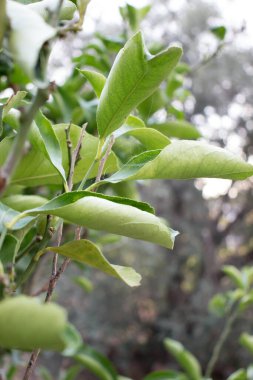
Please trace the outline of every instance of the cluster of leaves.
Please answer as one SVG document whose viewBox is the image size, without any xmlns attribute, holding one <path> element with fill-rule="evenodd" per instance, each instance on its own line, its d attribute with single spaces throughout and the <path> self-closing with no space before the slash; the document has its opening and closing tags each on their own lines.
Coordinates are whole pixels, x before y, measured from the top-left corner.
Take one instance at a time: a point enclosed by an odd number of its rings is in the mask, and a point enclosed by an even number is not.
<svg viewBox="0 0 253 380">
<path fill-rule="evenodd" d="M 181 88 L 189 67 L 178 63 L 183 50 L 176 44 L 160 52 L 154 46 L 151 52 L 147 49 L 141 32 L 134 33 L 131 38 L 109 39 L 99 35 L 83 49 L 82 55 L 74 59 L 76 66 L 72 76 L 62 85 L 53 90 L 48 102 L 46 94 L 53 89 L 46 76 L 47 62 L 53 39 L 65 34 L 67 30 L 78 31 L 89 1 L 81 0 L 76 2 L 64 1 L 59 9 L 57 1 L 43 1 L 26 5 L 8 0 L 3 11 L 6 16 L 0 30 L 1 52 L 1 91 L 15 88 L 15 93 L 8 98 L 1 96 L 0 115 L 0 187 L 2 191 L 0 206 L 0 279 L 2 300 L 0 306 L 0 343 L 3 348 L 17 348 L 21 350 L 41 349 L 58 350 L 75 356 L 80 362 L 93 363 L 92 354 L 86 358 L 77 333 L 66 321 L 64 311 L 54 304 L 44 305 L 29 297 L 13 296 L 14 291 L 22 292 L 23 286 L 46 252 L 51 252 L 82 264 L 94 267 L 133 286 L 139 285 L 141 277 L 134 269 L 112 264 L 105 258 L 99 246 L 89 239 L 71 238 L 55 247 L 51 247 L 52 233 L 61 229 L 63 222 L 65 230 L 73 231 L 77 226 L 155 243 L 172 250 L 177 232 L 168 227 L 165 221 L 156 216 L 152 207 L 135 199 L 135 181 L 150 179 L 186 179 L 206 177 L 242 180 L 253 174 L 253 166 L 227 151 L 197 140 L 201 136 L 196 128 L 186 121 L 183 114 L 170 104 L 172 99 L 185 100 L 189 94 Z M 128 20 L 131 30 L 136 31 L 149 8 L 136 9 L 128 5 L 120 10 L 123 18 Z M 167 340 L 168 349 L 179 353 L 184 349 Z M 157 111 L 165 108 L 167 117 L 162 123 L 157 116 Z M 112 66 L 109 58 L 112 52 L 118 54 Z M 74 23 L 74 11 L 79 10 L 79 21 Z M 83 123 L 88 123 L 87 132 L 83 128 Z M 26 142 L 29 147 L 22 155 Z M 6 320 L 10 324 L 6 330 Z"/>
</svg>

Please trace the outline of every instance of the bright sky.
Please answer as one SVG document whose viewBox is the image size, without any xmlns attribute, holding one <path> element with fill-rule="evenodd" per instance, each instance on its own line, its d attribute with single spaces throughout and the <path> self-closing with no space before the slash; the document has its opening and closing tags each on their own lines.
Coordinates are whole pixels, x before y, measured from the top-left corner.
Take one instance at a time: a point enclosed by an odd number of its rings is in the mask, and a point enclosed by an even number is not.
<svg viewBox="0 0 253 380">
<path fill-rule="evenodd" d="M 218 1 L 208 0 L 204 0 L 208 3 L 215 4 L 220 10 L 226 24 L 239 28 L 245 20 L 249 37 L 252 42 L 253 32 L 253 24 L 252 20 L 253 6 L 253 0 L 222 0 Z M 147 4 L 155 3 L 155 0 L 92 0 L 89 7 L 86 20 L 92 29 L 92 23 L 91 19 L 100 20 L 107 22 L 119 23 L 121 19 L 118 10 L 119 6 L 127 3 L 127 2 L 135 6 L 141 7 Z M 171 10 L 178 11 L 185 4 L 185 0 L 169 0 Z"/>
</svg>

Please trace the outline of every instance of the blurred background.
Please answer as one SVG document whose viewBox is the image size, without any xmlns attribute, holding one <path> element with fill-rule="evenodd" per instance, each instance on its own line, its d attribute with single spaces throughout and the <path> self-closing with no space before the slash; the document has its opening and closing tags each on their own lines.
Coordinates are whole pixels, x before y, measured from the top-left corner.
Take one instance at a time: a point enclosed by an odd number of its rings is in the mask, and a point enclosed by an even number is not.
<svg viewBox="0 0 253 380">
<path fill-rule="evenodd" d="M 95 271 L 73 266 L 67 272 L 56 290 L 55 300 L 67 308 L 71 319 L 83 336 L 85 342 L 89 343 L 109 357 L 121 374 L 138 380 L 151 371 L 166 368 L 177 368 L 175 363 L 164 350 L 162 342 L 166 336 L 181 342 L 206 365 L 225 321 L 209 311 L 208 302 L 214 294 L 229 288 L 230 284 L 220 271 L 223 264 L 231 264 L 241 267 L 252 263 L 253 253 L 252 220 L 252 180 L 233 182 L 229 180 L 197 180 L 193 181 L 171 181 L 139 182 L 136 188 L 114 189 L 119 195 L 128 191 L 155 206 L 157 215 L 167 220 L 173 228 L 180 231 L 174 250 L 170 251 L 148 243 L 124 239 L 117 240 L 110 236 L 94 236 L 104 247 L 104 252 L 111 261 L 115 258 L 118 263 L 134 266 L 143 277 L 142 287 L 131 289 Z M 188 122 L 194 125 L 200 138 L 227 149 L 253 162 L 253 58 L 252 47 L 253 25 L 250 18 L 252 5 L 250 1 L 223 0 L 219 2 L 199 0 L 188 1 L 184 0 L 128 1 L 134 7 L 146 9 L 135 19 L 128 16 L 126 2 L 113 0 L 92 0 L 88 8 L 83 32 L 63 39 L 56 46 L 51 61 L 51 78 L 57 82 L 64 110 L 61 115 L 54 115 L 55 122 L 74 120 L 78 124 L 88 120 L 90 132 L 94 123 L 94 109 L 96 102 L 87 83 L 83 100 L 84 114 L 81 115 L 74 98 L 79 96 L 80 88 L 73 85 L 76 74 L 75 67 L 91 67 L 107 75 L 112 61 L 126 39 L 137 29 L 142 28 L 149 49 L 155 52 L 174 42 L 182 44 L 184 50 L 183 63 L 152 101 L 142 107 L 141 115 L 146 121 L 163 122 L 169 118 Z M 214 378 L 223 379 L 235 370 L 249 364 L 250 358 L 246 351 L 238 346 L 238 337 L 242 331 L 252 332 L 252 315 L 249 310 L 235 325 L 216 368 Z M 56 376 L 61 361 L 67 361 L 55 355 L 51 361 L 52 372 Z M 73 277 L 83 275 L 84 271 L 87 282 L 77 287 Z M 45 265 L 36 276 L 43 279 L 49 271 Z M 125 161 L 130 154 L 127 141 L 123 141 Z M 53 105 L 48 112 L 52 119 Z M 85 374 L 86 379 L 92 379 L 91 375 Z"/>
</svg>

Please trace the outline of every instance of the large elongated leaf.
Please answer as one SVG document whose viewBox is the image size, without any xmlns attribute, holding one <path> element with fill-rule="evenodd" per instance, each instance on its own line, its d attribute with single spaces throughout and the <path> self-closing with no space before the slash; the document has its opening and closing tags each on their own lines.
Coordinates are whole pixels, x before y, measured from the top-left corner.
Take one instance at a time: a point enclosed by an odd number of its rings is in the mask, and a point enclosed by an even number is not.
<svg viewBox="0 0 253 380">
<path fill-rule="evenodd" d="M 182 139 L 193 140 L 197 139 L 202 136 L 201 135 L 200 133 L 193 125 L 186 121 L 182 120 L 175 120 L 171 121 L 168 121 L 163 123 L 151 124 L 149 126 L 154 129 L 155 129 L 160 132 L 169 137 L 174 137 Z"/>
<path fill-rule="evenodd" d="M 50 161 L 46 158 L 44 154 L 34 146 L 23 158 L 17 168 L 11 180 L 11 184 L 21 184 L 27 186 L 36 186 L 52 184 L 61 184 L 62 180 L 60 175 Z M 95 159 L 98 145 L 98 138 L 86 133 L 83 140 L 80 154 L 80 158 L 77 163 L 74 174 L 74 183 L 80 182 L 83 178 L 91 165 Z M 65 130 L 65 128 L 69 125 L 65 124 L 60 124 L 53 127 L 61 148 L 63 165 L 65 172 L 68 172 L 68 166 L 69 164 Z M 6 159 L 12 144 L 12 139 L 6 138 L 0 142 L 0 167 Z M 110 174 L 118 169 L 118 162 L 114 153 L 111 153 L 105 165 L 105 173 Z M 70 134 L 70 139 L 74 150 L 78 142 L 81 131 L 81 128 L 75 125 L 71 125 Z M 89 179 L 95 177 L 98 169 L 98 163 L 93 168 L 89 175 Z"/>
<path fill-rule="evenodd" d="M 2 202 L 7 206 L 15 210 L 20 212 L 33 208 L 38 207 L 44 204 L 48 201 L 46 198 L 36 195 L 28 195 L 16 194 L 18 195 L 13 195 L 3 198 Z"/>
<path fill-rule="evenodd" d="M 117 278 L 121 280 L 130 286 L 138 286 L 140 283 L 141 277 L 133 268 L 115 265 L 111 264 L 105 257 L 102 253 L 98 246 L 88 240 L 79 240 L 75 241 L 72 241 L 58 247 L 48 247 L 39 253 L 38 257 L 45 252 L 48 251 L 54 252 L 64 256 L 91 266 L 102 271 L 107 274 Z"/>
<path fill-rule="evenodd" d="M 107 136 L 122 125 L 125 119 L 130 113 L 135 108 L 155 91 L 163 80 L 168 76 L 170 72 L 176 65 L 180 57 L 182 52 L 181 48 L 175 46 L 171 47 L 155 56 L 151 56 L 145 48 L 142 34 L 139 32 L 130 39 L 125 46 L 119 53 L 115 61 L 105 85 L 102 91 L 97 113 L 97 121 L 99 134 L 102 139 Z"/>
<path fill-rule="evenodd" d="M 185 371 L 191 380 L 202 380 L 201 369 L 200 365 L 196 358 L 188 351 L 186 350 L 182 344 L 174 340 L 166 338 L 164 342 L 166 348 L 175 358 Z"/>
<path fill-rule="evenodd" d="M 9 0 L 7 3 L 7 14 L 10 21 L 9 44 L 10 49 L 16 59 L 26 72 L 28 75 L 33 76 L 35 66 L 36 66 L 41 48 L 44 43 L 55 35 L 56 30 L 46 23 L 41 16 L 25 5 Z"/>
<path fill-rule="evenodd" d="M 40 349 L 61 351 L 67 348 L 66 338 L 68 327 L 65 311 L 57 305 L 52 303 L 48 304 L 43 304 L 36 299 L 24 296 L 20 296 L 13 298 L 8 298 L 0 303 L 0 345 L 4 348 L 14 348 L 27 351 L 42 348 Z"/>
<path fill-rule="evenodd" d="M 253 175 L 253 166 L 240 158 L 225 150 L 202 142 L 180 140 L 182 141 L 174 141 L 161 151 L 157 150 L 144 153 L 130 160 L 127 164 L 123 166 L 121 170 L 110 177 L 106 181 L 114 183 L 130 179 L 176 179 L 207 178 L 220 178 L 238 180 L 244 179 Z"/>
<path fill-rule="evenodd" d="M 36 124 L 34 123 L 32 130 L 31 136 L 31 140 L 35 149 L 40 150 L 45 157 L 49 159 L 49 160 L 56 169 L 62 178 L 64 183 L 66 183 L 66 177 L 62 161 L 62 153 L 60 145 L 51 123 L 40 111 L 35 118 Z"/>
<path fill-rule="evenodd" d="M 111 197 L 100 194 L 96 194 L 84 191 L 77 191 L 64 194 L 56 198 L 40 207 L 24 212 L 21 216 L 44 214 L 51 214 L 62 218 L 72 223 L 84 226 L 92 229 L 105 231 L 116 234 L 156 243 L 168 248 L 172 248 L 174 243 L 174 239 L 177 233 L 166 226 L 162 220 L 152 214 L 152 209 L 145 203 L 135 201 L 117 197 Z M 19 220 L 18 216 L 9 226 L 10 227 L 14 224 L 15 220 Z"/>
</svg>

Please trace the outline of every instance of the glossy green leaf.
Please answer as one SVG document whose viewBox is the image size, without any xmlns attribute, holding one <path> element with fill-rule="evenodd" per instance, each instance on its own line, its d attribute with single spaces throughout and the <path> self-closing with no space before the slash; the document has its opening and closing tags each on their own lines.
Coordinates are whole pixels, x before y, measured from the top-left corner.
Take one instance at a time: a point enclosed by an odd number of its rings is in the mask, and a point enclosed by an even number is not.
<svg viewBox="0 0 253 380">
<path fill-rule="evenodd" d="M 28 195 L 19 194 L 15 195 L 12 195 L 8 197 L 3 198 L 2 201 L 8 207 L 20 212 L 33 208 L 41 206 L 47 202 L 47 199 L 43 197 L 36 195 Z"/>
<path fill-rule="evenodd" d="M 27 351 L 40 348 L 47 350 L 53 350 L 60 351 L 64 350 L 67 346 L 64 335 L 67 325 L 66 315 L 64 309 L 55 304 L 51 303 L 46 304 L 42 303 L 37 299 L 24 296 L 19 296 L 6 299 L 0 303 L 0 345 L 4 348 L 13 348 Z"/>
<path fill-rule="evenodd" d="M 153 372 L 148 375 L 143 379 L 145 380 L 186 380 L 188 379 L 184 374 L 177 371 L 169 370 L 165 370 L 167 371 L 159 371 Z"/>
<path fill-rule="evenodd" d="M 201 369 L 200 365 L 196 358 L 188 351 L 186 350 L 182 344 L 174 340 L 168 338 L 164 340 L 165 347 L 168 351 L 177 361 L 185 371 L 191 380 L 202 380 Z"/>
<path fill-rule="evenodd" d="M 33 145 L 36 150 L 40 150 L 49 160 L 56 169 L 62 178 L 64 183 L 66 183 L 66 177 L 62 161 L 62 153 L 60 145 L 54 130 L 50 121 L 43 115 L 41 111 L 37 115 L 31 133 L 31 141 Z"/>
<path fill-rule="evenodd" d="M 7 3 L 7 14 L 10 20 L 9 43 L 9 47 L 14 57 L 20 65 L 26 72 L 28 75 L 33 77 L 35 67 L 37 63 L 41 48 L 45 42 L 54 37 L 56 30 L 46 23 L 41 16 L 25 5 L 9 0 Z"/>
<path fill-rule="evenodd" d="M 228 380 L 251 380 L 249 379 L 248 379 L 246 370 L 244 369 L 240 369 L 230 375 L 227 379 Z"/>
<path fill-rule="evenodd" d="M 231 265 L 227 265 L 223 267 L 222 270 L 232 281 L 236 286 L 242 289 L 243 289 L 248 285 L 244 283 L 243 278 L 243 274 L 235 267 Z"/>
<path fill-rule="evenodd" d="M 154 92 L 163 80 L 168 76 L 170 72 L 176 65 L 181 55 L 182 51 L 180 47 L 171 47 L 155 56 L 151 56 L 147 51 L 144 45 L 142 34 L 139 32 L 130 39 L 122 50 L 118 54 L 102 92 L 97 112 L 97 121 L 100 138 L 104 138 L 120 127 L 126 118 L 131 112 L 136 107 Z"/>
<path fill-rule="evenodd" d="M 47 214 L 55 215 L 75 224 L 84 226 L 91 229 L 100 230 L 137 239 L 156 243 L 168 248 L 173 248 L 174 240 L 177 233 L 166 226 L 163 221 L 151 213 L 154 210 L 144 203 L 123 198 L 106 196 L 102 194 L 83 191 L 77 191 L 64 194 L 50 201 L 41 207 L 24 212 L 21 216 Z M 13 226 L 16 220 L 20 218 L 20 215 L 17 219 L 12 221 L 9 227 Z"/>
<path fill-rule="evenodd" d="M 109 275 L 117 278 L 121 280 L 130 286 L 136 286 L 140 285 L 141 277 L 133 268 L 120 266 L 111 264 L 105 257 L 102 253 L 98 246 L 88 240 L 78 240 L 76 241 L 72 241 L 58 247 L 48 247 L 42 251 L 38 253 L 37 258 L 38 258 L 43 254 L 48 251 L 57 253 L 64 256 L 76 261 L 86 264 L 95 268 Z"/>
<path fill-rule="evenodd" d="M 17 168 L 11 180 L 11 184 L 18 184 L 26 186 L 36 186 L 54 184 L 60 185 L 62 182 L 60 175 L 52 164 L 39 149 L 38 150 L 35 145 L 23 158 Z M 86 133 L 83 140 L 80 152 L 80 158 L 77 163 L 74 174 L 74 183 L 77 183 L 81 181 L 95 159 L 98 146 L 98 138 Z M 65 172 L 68 172 L 69 163 L 65 129 L 69 124 L 60 124 L 54 126 L 54 131 L 60 144 L 62 155 L 63 165 Z M 0 142 L 0 167 L 4 163 L 12 144 L 12 139 L 6 138 Z M 118 161 L 113 151 L 109 156 L 105 166 L 105 173 L 109 174 L 118 170 Z M 82 129 L 75 125 L 71 125 L 70 134 L 70 138 L 73 149 L 76 147 Z M 93 168 L 89 175 L 89 178 L 93 178 L 96 176 L 98 168 L 98 162 Z"/>
<path fill-rule="evenodd" d="M 26 91 L 16 91 L 18 92 L 13 95 L 12 95 L 4 105 L 3 109 L 3 113 L 2 117 L 3 119 L 7 116 L 9 112 L 12 108 L 16 108 L 20 106 L 27 93 Z"/>
<path fill-rule="evenodd" d="M 197 139 L 202 136 L 201 135 L 199 131 L 191 124 L 184 120 L 175 120 L 171 121 L 168 121 L 163 123 L 153 124 L 153 123 L 148 126 L 169 137 L 175 137 L 181 139 L 192 140 Z"/>
<path fill-rule="evenodd" d="M 181 140 L 179 141 L 174 141 L 161 151 L 157 150 L 144 153 L 132 159 L 122 167 L 120 171 L 110 177 L 105 181 L 114 183 L 126 180 L 147 179 L 177 179 L 208 178 L 220 178 L 238 180 L 243 180 L 253 175 L 253 166 L 240 158 L 225 150 L 202 142 Z"/>
<path fill-rule="evenodd" d="M 74 356 L 74 359 L 81 364 L 91 372 L 96 375 L 99 379 L 104 380 L 117 380 L 117 374 L 114 368 L 108 359 L 101 354 L 95 350 L 87 346 L 82 349 L 81 352 Z"/>
<path fill-rule="evenodd" d="M 101 94 L 103 89 L 106 82 L 106 77 L 100 73 L 90 70 L 79 70 L 79 71 L 88 81 L 91 85 L 95 92 L 97 97 L 99 98 Z"/>
</svg>

